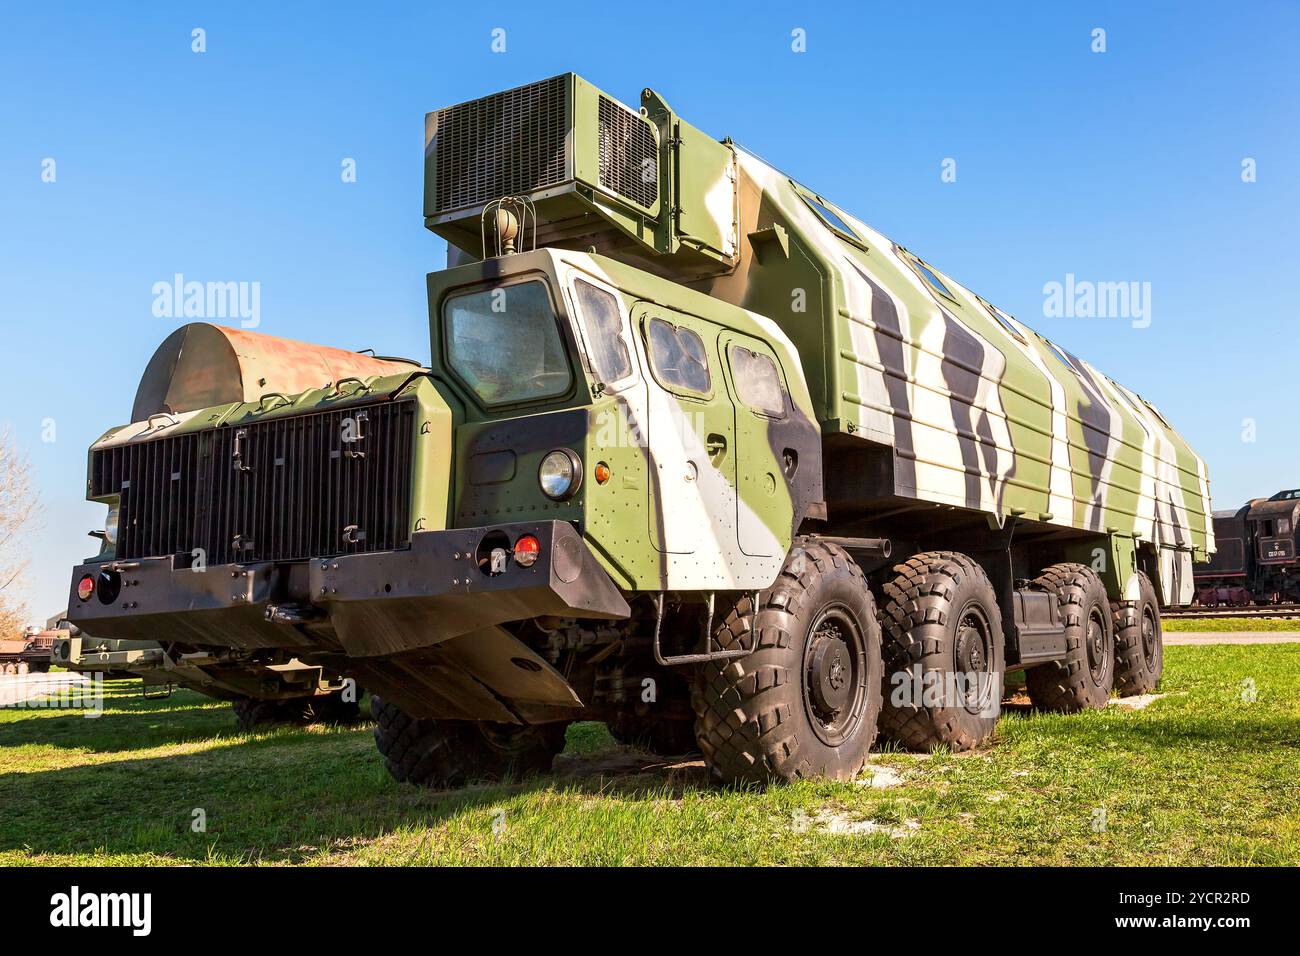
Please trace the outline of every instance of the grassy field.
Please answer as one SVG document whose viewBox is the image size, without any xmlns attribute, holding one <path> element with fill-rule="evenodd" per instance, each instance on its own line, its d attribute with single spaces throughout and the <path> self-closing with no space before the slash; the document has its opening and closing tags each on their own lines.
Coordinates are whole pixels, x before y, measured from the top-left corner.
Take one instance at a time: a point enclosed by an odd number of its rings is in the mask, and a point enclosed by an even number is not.
<svg viewBox="0 0 1300 956">
<path fill-rule="evenodd" d="M 1015 708 L 1001 720 L 993 746 L 971 755 L 879 753 L 870 779 L 848 784 L 808 783 L 756 792 L 710 788 L 698 760 L 666 761 L 620 748 L 598 723 L 575 724 L 553 774 L 519 783 L 435 794 L 390 781 L 374 750 L 369 727 L 238 733 L 228 708 L 187 692 L 146 702 L 133 684 L 109 684 L 104 716 L 94 720 L 69 712 L 0 710 L 0 864 L 941 864 L 1300 864 L 1300 645 L 1169 647 L 1162 696 L 1140 711 L 1117 707 L 1064 718 Z M 196 809 L 206 817 L 206 832 L 193 832 Z"/>
<path fill-rule="evenodd" d="M 1166 619 L 1161 622 L 1163 630 L 1169 632 L 1292 632 L 1300 631 L 1300 619 L 1278 618 L 1195 618 L 1193 619 Z"/>
</svg>

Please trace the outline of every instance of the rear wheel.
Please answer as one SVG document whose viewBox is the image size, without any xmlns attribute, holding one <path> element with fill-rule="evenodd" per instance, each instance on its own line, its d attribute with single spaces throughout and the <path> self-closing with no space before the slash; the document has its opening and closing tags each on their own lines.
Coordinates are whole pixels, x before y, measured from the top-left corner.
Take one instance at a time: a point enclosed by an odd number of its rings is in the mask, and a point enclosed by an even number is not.
<svg viewBox="0 0 1300 956">
<path fill-rule="evenodd" d="M 697 716 L 697 738 L 713 777 L 728 783 L 786 781 L 802 778 L 852 779 L 864 766 L 876 732 L 881 703 L 880 629 L 873 600 L 861 569 L 842 548 L 814 539 L 797 540 L 774 585 L 759 595 L 757 608 L 748 594 L 731 603 L 714 635 L 722 649 L 754 648 L 748 657 L 699 665 L 692 697 Z"/>
<path fill-rule="evenodd" d="M 434 720 L 411 717 L 395 705 L 371 695 L 371 708 L 374 719 L 376 744 L 389 772 L 396 780 L 438 788 L 459 787 L 476 780 L 521 777 L 550 770 L 554 757 L 564 749 L 567 722 L 522 726 L 475 721 Z"/>
<path fill-rule="evenodd" d="M 901 746 L 915 750 L 930 750 L 943 744 L 958 752 L 974 748 L 991 735 L 999 717 L 1004 673 L 1003 625 L 994 589 L 982 567 L 966 555 L 953 552 L 930 552 L 916 555 L 894 569 L 899 575 L 885 587 L 886 602 L 880 615 L 885 634 L 886 675 L 880 733 Z"/>
<path fill-rule="evenodd" d="M 1035 587 L 1056 593 L 1066 628 L 1066 656 L 1062 660 L 1033 667 L 1026 672 L 1026 684 L 1032 703 L 1041 710 L 1064 712 L 1104 708 L 1107 704 L 1114 684 L 1115 662 L 1111 610 L 1105 589 L 1098 575 L 1086 565 L 1062 563 L 1048 567 L 1033 583 Z"/>
<path fill-rule="evenodd" d="M 1159 608 L 1152 583 L 1145 573 L 1138 572 L 1140 585 L 1138 601 L 1116 602 L 1112 605 L 1116 655 L 1114 684 L 1119 694 L 1125 696 L 1149 693 L 1155 690 L 1163 671 L 1163 642 Z"/>
</svg>

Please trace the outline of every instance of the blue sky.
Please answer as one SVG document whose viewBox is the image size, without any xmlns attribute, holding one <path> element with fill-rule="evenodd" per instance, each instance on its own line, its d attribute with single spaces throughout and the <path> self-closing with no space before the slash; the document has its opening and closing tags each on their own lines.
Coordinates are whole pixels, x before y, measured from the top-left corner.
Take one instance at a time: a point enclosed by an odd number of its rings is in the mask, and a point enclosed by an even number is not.
<svg viewBox="0 0 1300 956">
<path fill-rule="evenodd" d="M 1295 52 L 1300 46 L 1300 2 L 1182 3 L 680 4 L 46 4 L 0 13 L 0 317 L 10 385 L 0 413 L 30 461 L 45 507 L 43 527 L 32 539 L 28 601 L 34 619 L 62 608 L 71 564 L 95 549 L 85 532 L 102 525 L 102 507 L 83 502 L 86 447 L 109 425 L 125 421 L 147 357 L 180 320 L 154 317 L 152 286 L 181 272 L 188 280 L 260 282 L 262 332 L 345 347 L 428 356 L 423 274 L 442 265 L 445 247 L 421 223 L 423 113 L 433 108 L 572 69 L 629 104 L 652 85 L 688 120 L 720 138 L 729 135 L 1154 402 L 1208 461 L 1217 508 L 1300 484 L 1300 453 L 1294 443 L 1295 309 L 1289 287 L 1300 242 L 1300 135 Z M 1149 328 L 1124 319 L 1046 318 L 1043 286 L 1070 274 L 1082 280 L 1151 283 Z M 506 53 L 492 53 L 492 29 L 505 29 Z M 192 29 L 206 30 L 206 53 L 192 52 Z M 344 159 L 356 160 L 357 182 L 341 182 Z M 806 31 L 806 53 L 791 51 L 793 30 Z M 943 160 L 956 160 L 956 182 L 941 181 Z M 1105 29 L 1106 52 L 1092 52 L 1095 28 Z M 1242 182 L 1244 159 L 1255 160 L 1256 182 Z M 55 182 L 42 182 L 44 160 L 55 160 Z M 1243 441 L 1243 420 L 1254 420 L 1255 441 Z"/>
</svg>

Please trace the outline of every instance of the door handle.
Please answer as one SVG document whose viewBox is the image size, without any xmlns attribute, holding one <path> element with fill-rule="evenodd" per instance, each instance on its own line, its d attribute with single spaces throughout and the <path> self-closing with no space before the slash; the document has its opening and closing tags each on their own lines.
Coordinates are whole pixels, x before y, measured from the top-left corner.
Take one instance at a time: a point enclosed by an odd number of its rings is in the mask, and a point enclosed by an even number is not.
<svg viewBox="0 0 1300 956">
<path fill-rule="evenodd" d="M 727 441 L 725 436 L 715 433 L 708 435 L 706 442 L 706 449 L 711 462 L 715 465 L 724 457 L 727 449 Z"/>
</svg>

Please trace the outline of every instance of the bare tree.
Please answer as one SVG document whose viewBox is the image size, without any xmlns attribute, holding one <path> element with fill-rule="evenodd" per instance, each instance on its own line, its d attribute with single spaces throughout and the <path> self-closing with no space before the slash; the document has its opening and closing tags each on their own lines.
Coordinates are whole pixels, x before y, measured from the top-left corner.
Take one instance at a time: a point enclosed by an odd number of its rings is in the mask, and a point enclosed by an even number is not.
<svg viewBox="0 0 1300 956">
<path fill-rule="evenodd" d="M 9 427 L 0 428 L 0 637 L 12 637 L 20 633 L 27 622 L 27 607 L 16 595 L 21 589 L 23 578 L 29 564 L 29 542 L 38 526 L 41 509 L 39 497 L 32 483 L 30 461 L 17 448 Z"/>
</svg>

